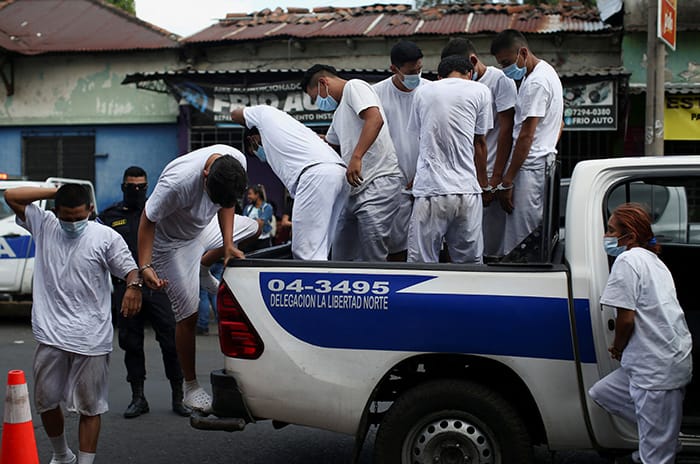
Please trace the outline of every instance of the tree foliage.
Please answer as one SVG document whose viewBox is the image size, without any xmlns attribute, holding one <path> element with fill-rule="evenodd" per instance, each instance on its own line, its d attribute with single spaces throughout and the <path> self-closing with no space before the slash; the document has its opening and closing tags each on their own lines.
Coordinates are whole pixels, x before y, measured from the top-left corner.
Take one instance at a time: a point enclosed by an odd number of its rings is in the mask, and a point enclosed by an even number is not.
<svg viewBox="0 0 700 464">
<path fill-rule="evenodd" d="M 107 0 L 107 2 L 112 4 L 121 9 L 133 15 L 136 15 L 135 4 L 135 0 Z"/>
</svg>

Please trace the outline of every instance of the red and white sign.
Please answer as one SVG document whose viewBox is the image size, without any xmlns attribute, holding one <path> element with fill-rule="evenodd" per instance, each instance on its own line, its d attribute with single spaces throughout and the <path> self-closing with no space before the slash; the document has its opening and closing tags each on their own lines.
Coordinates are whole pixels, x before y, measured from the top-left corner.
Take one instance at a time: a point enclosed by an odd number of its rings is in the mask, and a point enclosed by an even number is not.
<svg viewBox="0 0 700 464">
<path fill-rule="evenodd" d="M 676 47 L 676 35 L 677 13 L 677 0 L 659 0 L 658 7 L 658 38 L 664 42 L 675 51 Z"/>
</svg>

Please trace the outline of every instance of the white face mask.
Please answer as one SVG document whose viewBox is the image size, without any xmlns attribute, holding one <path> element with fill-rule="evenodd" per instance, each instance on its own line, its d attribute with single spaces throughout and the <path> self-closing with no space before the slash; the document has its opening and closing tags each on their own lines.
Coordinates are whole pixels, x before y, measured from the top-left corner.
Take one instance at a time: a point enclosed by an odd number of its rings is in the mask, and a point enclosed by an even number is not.
<svg viewBox="0 0 700 464">
<path fill-rule="evenodd" d="M 72 222 L 67 221 L 59 220 L 60 225 L 63 231 L 67 234 L 69 238 L 74 239 L 80 236 L 85 230 L 88 224 L 88 218 L 83 219 L 85 220 L 80 220 Z"/>
<path fill-rule="evenodd" d="M 412 90 L 416 88 L 420 85 L 421 81 L 421 71 L 417 74 L 404 74 L 399 71 L 398 73 L 402 76 L 402 83 L 407 89 Z"/>
<path fill-rule="evenodd" d="M 604 236 L 603 241 L 603 245 L 605 250 L 607 254 L 614 257 L 618 256 L 627 250 L 627 245 L 619 245 L 619 240 L 626 235 L 626 234 L 621 237 L 608 236 Z"/>
</svg>

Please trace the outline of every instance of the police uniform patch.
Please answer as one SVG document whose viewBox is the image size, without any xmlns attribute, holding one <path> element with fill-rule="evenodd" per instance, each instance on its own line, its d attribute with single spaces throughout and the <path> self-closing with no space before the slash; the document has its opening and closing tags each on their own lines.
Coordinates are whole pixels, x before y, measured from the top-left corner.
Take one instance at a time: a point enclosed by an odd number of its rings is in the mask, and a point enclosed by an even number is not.
<svg viewBox="0 0 700 464">
<path fill-rule="evenodd" d="M 114 221 L 110 224 L 112 228 L 125 225 L 127 224 L 127 220 L 125 219 L 121 219 Z"/>
</svg>

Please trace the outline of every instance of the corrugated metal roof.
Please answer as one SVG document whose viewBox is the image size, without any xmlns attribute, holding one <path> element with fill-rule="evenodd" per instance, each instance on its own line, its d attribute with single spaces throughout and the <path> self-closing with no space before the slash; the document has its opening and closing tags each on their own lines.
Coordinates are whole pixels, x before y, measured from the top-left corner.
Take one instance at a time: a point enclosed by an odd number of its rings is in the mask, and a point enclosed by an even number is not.
<svg viewBox="0 0 700 464">
<path fill-rule="evenodd" d="M 220 78 L 224 78 L 227 76 L 266 74 L 303 74 L 306 69 L 290 68 L 284 69 L 246 69 L 224 70 L 199 70 L 191 69 L 175 71 L 136 73 L 127 75 L 121 84 L 129 84 L 141 82 L 162 80 L 170 78 L 188 78 L 201 79 L 209 77 Z M 589 68 L 576 71 L 566 72 L 559 72 L 560 78 L 579 78 L 606 77 L 629 76 L 630 72 L 621 67 L 604 67 L 600 68 Z M 387 75 L 390 73 L 385 69 L 368 69 L 347 68 L 336 70 L 342 75 L 359 75 L 366 74 Z M 435 74 L 427 72 L 423 75 L 430 76 Z"/>
<path fill-rule="evenodd" d="M 670 94 L 695 95 L 700 94 L 700 83 L 665 83 L 664 88 L 666 93 Z M 642 83 L 634 83 L 629 85 L 629 93 L 635 95 L 646 93 L 646 84 Z"/>
<path fill-rule="evenodd" d="M 13 52 L 28 55 L 33 55 L 54 52 L 84 52 L 175 48 L 179 47 L 178 36 L 155 26 L 100 0 L 15 0 L 0 3 L 0 47 Z"/>
<path fill-rule="evenodd" d="M 312 11 L 296 8 L 271 10 L 267 9 L 249 14 L 241 13 L 232 13 L 218 23 L 183 40 L 188 43 L 253 40 L 262 40 L 272 37 L 310 38 L 315 37 L 361 37 L 390 36 L 394 37 L 433 34 L 446 35 L 466 33 L 499 32 L 507 28 L 513 28 L 525 33 L 590 32 L 610 30 L 611 26 L 601 22 L 598 9 L 585 7 L 577 1 L 564 1 L 556 5 L 508 5 L 474 4 L 444 5 L 412 10 L 410 5 L 375 5 L 355 8 L 327 7 L 316 8 Z"/>
</svg>

